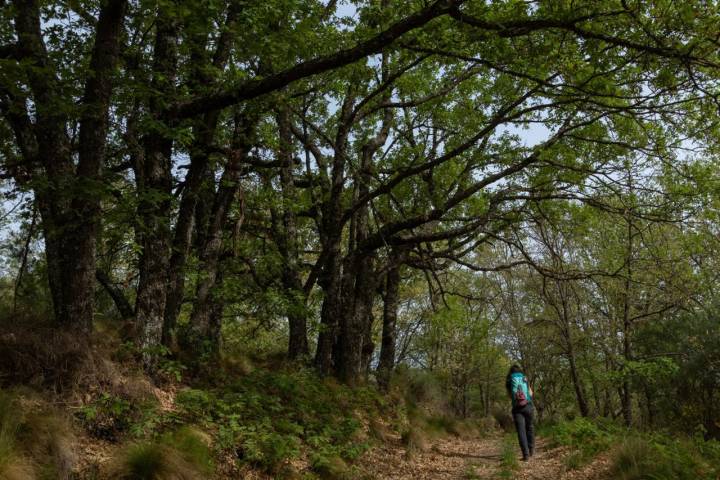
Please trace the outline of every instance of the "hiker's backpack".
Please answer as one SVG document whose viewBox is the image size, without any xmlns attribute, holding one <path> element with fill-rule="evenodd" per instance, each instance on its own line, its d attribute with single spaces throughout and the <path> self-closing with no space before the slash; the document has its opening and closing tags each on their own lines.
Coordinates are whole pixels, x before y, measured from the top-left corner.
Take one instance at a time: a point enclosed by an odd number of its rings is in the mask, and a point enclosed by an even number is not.
<svg viewBox="0 0 720 480">
<path fill-rule="evenodd" d="M 516 373 L 511 376 L 511 387 L 513 407 L 524 407 L 531 402 L 529 388 L 526 377 L 521 373 Z"/>
</svg>

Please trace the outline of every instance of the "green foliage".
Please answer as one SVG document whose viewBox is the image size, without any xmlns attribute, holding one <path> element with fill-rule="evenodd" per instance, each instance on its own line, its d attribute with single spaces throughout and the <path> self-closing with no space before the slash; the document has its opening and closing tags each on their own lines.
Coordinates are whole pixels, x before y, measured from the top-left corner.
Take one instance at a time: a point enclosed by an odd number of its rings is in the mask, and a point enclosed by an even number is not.
<svg viewBox="0 0 720 480">
<path fill-rule="evenodd" d="M 371 415 L 376 414 L 384 406 L 377 393 L 369 389 L 350 389 L 332 382 L 326 382 L 310 371 L 284 372 L 272 372 L 257 370 L 227 385 L 207 390 L 189 389 L 178 392 L 176 402 L 185 421 L 195 422 L 217 431 L 217 445 L 220 450 L 234 452 L 242 463 L 250 464 L 268 472 L 277 473 L 288 459 L 297 458 L 306 446 L 320 459 L 336 456 L 348 460 L 356 459 L 368 446 L 366 441 L 357 437 L 361 424 L 352 412 L 361 411 Z"/>
<path fill-rule="evenodd" d="M 545 429 L 544 433 L 549 436 L 553 444 L 571 447 L 571 453 L 567 460 L 567 466 L 572 469 L 578 468 L 592 460 L 596 455 L 609 449 L 622 432 L 620 428 L 609 422 L 596 422 L 583 418 L 578 418 L 569 422 L 563 422 Z"/>
<path fill-rule="evenodd" d="M 570 446 L 570 452 L 563 460 L 568 469 L 577 469 L 591 461 L 600 453 L 610 452 L 611 463 L 610 472 L 611 478 L 623 480 L 667 480 L 714 479 L 720 472 L 720 443 L 715 441 L 705 441 L 700 438 L 693 439 L 676 437 L 665 434 L 653 433 L 646 433 L 625 429 L 606 421 L 591 421 L 587 419 L 577 419 L 571 422 L 566 422 L 542 429 L 543 433 L 549 437 L 553 445 Z"/>
<path fill-rule="evenodd" d="M 84 405 L 78 410 L 76 414 L 83 426 L 95 437 L 113 440 L 117 439 L 119 435 L 127 431 L 138 411 L 138 407 L 128 400 L 106 392 L 103 392 L 92 401 Z"/>
<path fill-rule="evenodd" d="M 702 449 L 717 448 L 717 442 L 711 442 L 711 447 L 699 445 L 690 440 L 677 439 L 657 435 L 645 437 L 633 435 L 623 441 L 613 454 L 610 472 L 613 478 L 621 480 L 711 480 L 716 478 L 720 470 L 717 453 L 708 455 L 703 454 Z"/>
<path fill-rule="evenodd" d="M 189 426 L 183 426 L 176 430 L 165 434 L 161 437 L 160 442 L 173 448 L 182 456 L 184 460 L 191 464 L 202 473 L 211 473 L 214 465 L 212 452 L 210 448 L 211 439 L 208 435 L 193 427 Z"/>
<path fill-rule="evenodd" d="M 503 439 L 502 446 L 500 464 L 500 470 L 497 476 L 501 479 L 510 479 L 514 478 L 515 474 L 514 472 L 519 469 L 520 466 L 518 460 L 518 448 L 514 436 L 510 435 L 506 435 Z"/>
</svg>

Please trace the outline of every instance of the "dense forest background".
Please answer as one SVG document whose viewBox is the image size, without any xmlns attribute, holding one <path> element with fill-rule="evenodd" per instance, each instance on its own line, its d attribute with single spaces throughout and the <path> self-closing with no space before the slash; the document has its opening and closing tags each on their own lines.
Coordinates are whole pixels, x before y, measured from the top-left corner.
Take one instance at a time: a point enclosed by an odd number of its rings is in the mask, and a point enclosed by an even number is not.
<svg viewBox="0 0 720 480">
<path fill-rule="evenodd" d="M 720 275 L 719 80 L 720 16 L 716 2 L 655 0 L 571 1 L 388 0 L 348 2 L 299 0 L 65 1 L 0 1 L 0 173 L 3 198 L 0 283 L 0 382 L 6 390 L 22 385 L 66 399 L 88 422 L 89 413 L 122 408 L 112 421 L 131 416 L 131 394 L 103 391 L 102 358 L 112 358 L 158 387 L 191 382 L 222 384 L 217 372 L 245 371 L 242 364 L 273 365 L 348 386 L 388 392 L 421 384 L 441 397 L 444 410 L 458 418 L 498 417 L 508 406 L 503 381 L 510 363 L 520 362 L 535 390 L 538 419 L 546 424 L 576 417 L 603 418 L 643 431 L 671 431 L 710 440 L 720 438 L 720 300 L 716 286 Z"/>
</svg>

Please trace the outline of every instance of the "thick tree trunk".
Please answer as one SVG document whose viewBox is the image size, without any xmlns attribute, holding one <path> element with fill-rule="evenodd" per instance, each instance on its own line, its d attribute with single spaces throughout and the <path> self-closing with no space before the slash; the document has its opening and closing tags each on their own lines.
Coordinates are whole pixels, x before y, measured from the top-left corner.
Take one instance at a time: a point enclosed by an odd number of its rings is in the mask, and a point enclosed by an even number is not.
<svg viewBox="0 0 720 480">
<path fill-rule="evenodd" d="M 374 251 L 357 250 L 370 235 L 370 219 L 369 204 L 364 204 L 355 213 L 351 220 L 349 254 L 350 271 L 344 272 L 349 281 L 344 286 L 342 294 L 343 300 L 347 302 L 346 313 L 341 319 L 340 337 L 341 361 L 338 370 L 339 378 L 349 384 L 357 384 L 365 379 L 374 348 L 372 337 L 373 308 L 377 284 L 374 267 L 375 263 Z M 371 174 L 373 157 L 387 140 L 392 119 L 391 109 L 386 109 L 382 118 L 381 129 L 362 146 L 360 168 L 355 177 L 355 198 L 366 198 L 373 179 Z M 383 54 L 382 63 L 382 78 L 387 79 L 387 57 Z M 390 97 L 389 89 L 382 97 L 387 101 Z"/>
<path fill-rule="evenodd" d="M 321 374 L 330 375 L 334 372 L 333 353 L 337 336 L 339 318 L 342 314 L 342 302 L 340 297 L 341 293 L 342 273 L 340 253 L 340 236 L 335 236 L 327 239 L 325 247 L 326 252 L 320 277 L 318 282 L 324 293 L 324 297 L 321 310 L 321 322 L 315 358 L 315 363 Z"/>
<path fill-rule="evenodd" d="M 306 299 L 299 269 L 300 261 L 297 235 L 297 219 L 294 211 L 298 201 L 295 189 L 293 174 L 294 164 L 292 142 L 292 135 L 289 112 L 287 108 L 283 106 L 277 116 L 280 145 L 278 155 L 282 165 L 280 169 L 280 180 L 282 191 L 282 227 L 277 224 L 275 209 L 273 209 L 273 234 L 284 262 L 282 276 L 282 285 L 289 302 L 287 314 L 289 325 L 288 356 L 291 360 L 307 356 L 309 352 L 307 336 Z"/>
<path fill-rule="evenodd" d="M 220 267 L 220 259 L 223 249 L 223 228 L 226 223 L 229 211 L 240 187 L 239 180 L 242 164 L 250 148 L 250 136 L 254 127 L 254 122 L 243 122 L 236 130 L 236 145 L 222 175 L 214 201 L 207 231 L 204 236 L 205 241 L 199 252 L 201 277 L 197 284 L 196 295 L 190 320 L 187 342 L 196 353 L 209 353 L 216 356 L 220 349 L 219 339 L 221 325 L 216 325 L 220 318 L 214 314 L 215 310 L 214 292 L 221 283 Z"/>
<path fill-rule="evenodd" d="M 376 277 L 375 267 L 376 259 L 374 255 L 370 255 L 365 258 L 362 266 L 359 280 L 356 284 L 356 296 L 355 313 L 358 323 L 362 326 L 361 349 L 361 356 L 360 375 L 365 382 L 369 373 L 370 365 L 375 348 L 372 336 L 372 332 L 374 321 L 373 309 L 377 292 L 378 282 Z"/>
<path fill-rule="evenodd" d="M 343 314 L 340 321 L 337 362 L 336 367 L 338 378 L 347 384 L 354 385 L 362 382 L 365 371 L 363 359 L 364 341 L 374 299 L 375 289 L 373 262 L 373 256 L 356 253 L 348 259 L 343 275 L 344 279 L 342 295 L 343 303 Z"/>
<path fill-rule="evenodd" d="M 344 228 L 341 196 L 344 189 L 347 141 L 354 99 L 348 92 L 343 102 L 340 115 L 340 122 L 335 140 L 335 151 L 332 164 L 332 177 L 325 193 L 326 198 L 322 206 L 322 223 L 319 231 L 322 244 L 322 252 L 319 260 L 323 265 L 317 282 L 323 290 L 324 295 L 321 313 L 321 322 L 315 358 L 315 364 L 322 375 L 333 375 L 336 367 L 333 360 L 333 350 L 337 351 L 337 339 L 339 328 L 339 320 L 343 312 L 342 287 L 342 233 Z"/>
<path fill-rule="evenodd" d="M 9 115 L 21 150 L 28 164 L 42 164 L 46 178 L 36 178 L 40 186 L 34 190 L 43 223 L 49 281 L 56 323 L 84 335 L 91 332 L 94 306 L 95 262 L 95 246 L 99 229 L 101 169 L 104 161 L 112 80 L 119 53 L 119 47 L 127 0 L 109 0 L 102 5 L 96 26 L 95 37 L 82 99 L 77 164 L 75 164 L 67 134 L 67 113 L 60 105 L 59 81 L 48 59 L 41 30 L 40 5 L 35 1 L 15 2 L 15 23 L 20 59 L 32 61 L 32 68 L 28 69 L 28 79 L 33 96 L 36 123 L 34 131 L 26 110 L 26 103 L 10 97 L 21 108 Z"/>
<path fill-rule="evenodd" d="M 168 275 L 172 234 L 169 214 L 171 210 L 172 180 L 171 160 L 173 141 L 162 128 L 148 133 L 144 139 L 144 154 L 135 166 L 139 197 L 138 216 L 140 220 L 140 242 L 142 246 L 139 269 L 140 275 L 136 303 L 136 321 L 140 336 L 138 343 L 143 353 L 143 364 L 148 371 L 154 370 L 157 357 L 157 349 L 161 344 L 168 288 Z M 154 47 L 154 70 L 153 86 L 154 90 L 170 95 L 174 88 L 177 65 L 177 22 L 172 13 L 161 7 L 158 15 L 157 30 Z M 163 107 L 160 98 L 154 98 L 150 107 L 158 122 L 167 122 L 160 113 Z"/>
<path fill-rule="evenodd" d="M 163 334 L 163 343 L 173 349 L 176 342 L 176 324 L 184 300 L 185 284 L 185 269 L 192 242 L 193 231 L 197 228 L 196 211 L 203 184 L 208 182 L 209 154 L 220 116 L 219 109 L 204 114 L 196 121 L 193 127 L 194 140 L 191 148 L 189 169 L 186 177 L 173 239 L 168 278 L 169 287 L 164 317 Z M 236 21 L 240 7 L 232 4 L 227 14 L 226 27 L 220 35 L 212 60 L 212 66 L 217 69 L 222 69 L 228 60 L 232 44 L 232 28 Z M 192 63 L 196 66 L 193 70 L 191 85 L 194 88 L 204 88 L 215 83 L 216 79 L 208 74 L 206 54 L 207 36 L 192 44 L 198 46 L 192 53 Z"/>
<path fill-rule="evenodd" d="M 377 372 L 378 383 L 383 390 L 387 391 L 394 367 L 396 342 L 396 332 L 397 312 L 399 296 L 400 274 L 400 265 L 393 265 L 388 271 L 386 275 L 385 295 L 384 299 L 382 341 L 379 362 Z"/>
<path fill-rule="evenodd" d="M 346 375 L 345 371 L 349 368 L 348 364 L 352 361 L 347 357 L 352 357 L 356 352 L 350 351 L 354 348 L 351 342 L 352 331 L 354 324 L 354 303 L 356 299 L 354 293 L 354 286 L 356 278 L 356 258 L 349 252 L 343 260 L 342 265 L 341 283 L 339 300 L 341 311 L 338 321 L 338 327 L 335 345 L 333 351 L 333 362 L 335 370 L 334 372 L 336 377 L 343 380 Z M 348 251 L 352 251 L 355 233 L 355 224 L 354 219 L 350 223 L 348 238 Z M 357 356 L 359 362 L 359 347 L 358 345 Z"/>
<path fill-rule="evenodd" d="M 97 224 L 96 219 L 80 222 L 73 229 L 68 229 L 59 222 L 47 206 L 41 205 L 39 209 L 41 213 L 45 241 L 48 278 L 53 302 L 55 321 L 57 325 L 65 329 L 70 329 L 85 336 L 91 332 L 94 307 L 95 263 L 95 244 L 97 232 Z"/>
</svg>

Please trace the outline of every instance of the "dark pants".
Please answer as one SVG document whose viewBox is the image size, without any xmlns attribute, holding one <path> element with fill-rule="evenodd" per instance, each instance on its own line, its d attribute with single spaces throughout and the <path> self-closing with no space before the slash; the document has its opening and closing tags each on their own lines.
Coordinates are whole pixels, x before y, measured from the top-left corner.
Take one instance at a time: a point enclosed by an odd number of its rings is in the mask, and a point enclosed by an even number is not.
<svg viewBox="0 0 720 480">
<path fill-rule="evenodd" d="M 512 409 L 512 414 L 518 437 L 519 444 L 524 458 L 526 458 L 533 453 L 534 449 L 533 407 L 530 405 L 526 405 L 525 407 Z"/>
</svg>

